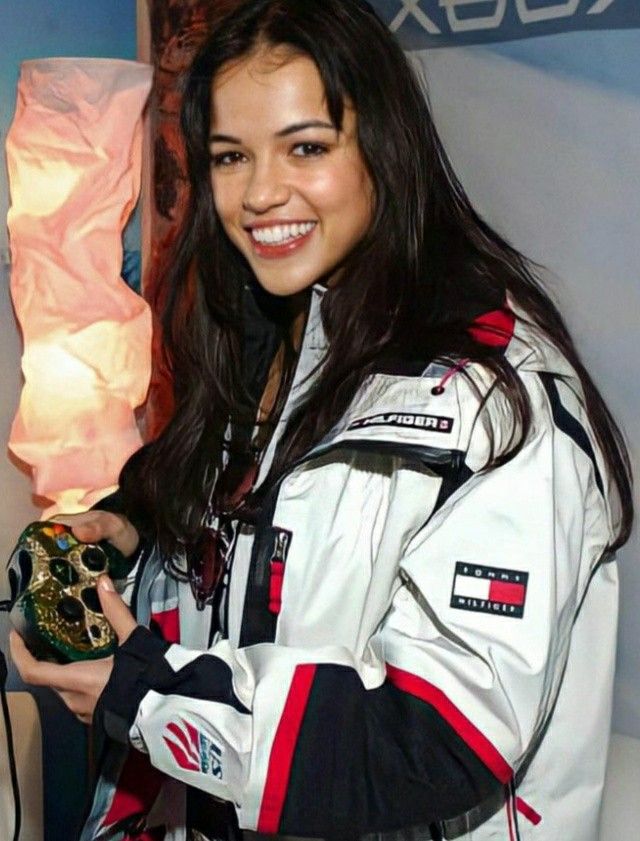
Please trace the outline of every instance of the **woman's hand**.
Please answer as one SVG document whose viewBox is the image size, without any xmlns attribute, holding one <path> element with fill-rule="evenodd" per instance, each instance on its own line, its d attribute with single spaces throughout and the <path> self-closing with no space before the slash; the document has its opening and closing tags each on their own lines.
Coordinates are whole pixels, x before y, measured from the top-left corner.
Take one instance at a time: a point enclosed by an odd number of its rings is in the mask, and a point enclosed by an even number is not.
<svg viewBox="0 0 640 841">
<path fill-rule="evenodd" d="M 73 533 L 78 540 L 88 543 L 95 543 L 106 539 L 126 557 L 132 555 L 137 549 L 139 542 L 139 535 L 137 531 L 127 518 L 122 515 L 100 510 L 91 510 L 83 513 L 68 515 L 64 514 L 54 517 L 53 521 L 71 527 Z"/>
<path fill-rule="evenodd" d="M 109 678 L 113 665 L 113 657 L 81 662 L 75 662 L 63 665 L 36 660 L 27 649 L 23 641 L 16 631 L 10 633 L 10 650 L 12 659 L 23 681 L 29 685 L 50 687 L 59 695 L 73 714 L 86 724 L 91 723 L 97 702 Z M 116 633 L 119 644 L 123 644 L 138 624 L 126 605 L 115 590 L 111 581 L 107 576 L 101 576 L 97 588 L 104 615 Z"/>
</svg>

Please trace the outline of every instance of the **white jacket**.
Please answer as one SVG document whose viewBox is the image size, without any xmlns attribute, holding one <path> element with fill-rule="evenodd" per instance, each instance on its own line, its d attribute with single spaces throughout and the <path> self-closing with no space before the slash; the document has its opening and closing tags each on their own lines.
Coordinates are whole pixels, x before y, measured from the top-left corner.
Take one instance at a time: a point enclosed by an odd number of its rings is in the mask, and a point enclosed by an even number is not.
<svg viewBox="0 0 640 841">
<path fill-rule="evenodd" d="M 110 757 L 82 838 L 121 838 L 120 826 L 165 822 L 168 841 L 184 839 L 185 783 L 233 804 L 241 829 L 316 837 L 350 837 L 406 830 L 404 837 L 564 841 L 595 841 L 608 742 L 617 614 L 617 571 L 606 551 L 617 529 L 614 495 L 583 408 L 578 379 L 562 356 L 520 321 L 505 352 L 529 394 L 533 416 L 532 430 L 518 454 L 494 470 L 482 471 L 491 451 L 487 427 L 493 427 L 497 452 L 508 444 L 513 420 L 480 366 L 447 369 L 432 364 L 422 376 L 374 375 L 360 390 L 339 425 L 277 486 L 257 527 L 242 526 L 237 532 L 222 610 L 224 629 L 209 643 L 211 608 L 196 612 L 188 583 L 166 574 L 156 551 L 138 571 L 135 597 L 140 622 L 154 621 L 172 645 L 140 627 L 121 649 L 103 701 L 106 732 L 134 746 L 122 776 L 129 799 L 114 787 L 125 749 Z M 280 427 L 310 385 L 304 378 L 322 356 L 324 341 L 318 313 L 320 291 L 316 289 L 294 385 Z M 277 432 L 261 467 L 260 483 L 272 458 Z M 144 753 L 155 770 L 147 780 Z"/>
</svg>

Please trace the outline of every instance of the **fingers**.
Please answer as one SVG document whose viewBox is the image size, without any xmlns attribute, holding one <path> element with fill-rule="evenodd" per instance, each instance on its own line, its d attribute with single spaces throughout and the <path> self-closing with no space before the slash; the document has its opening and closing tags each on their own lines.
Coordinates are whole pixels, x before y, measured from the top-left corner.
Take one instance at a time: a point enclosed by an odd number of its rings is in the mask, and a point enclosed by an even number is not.
<svg viewBox="0 0 640 841">
<path fill-rule="evenodd" d="M 12 660 L 24 682 L 34 686 L 45 686 L 55 691 L 72 713 L 84 724 L 91 724 L 97 702 L 108 681 L 113 665 L 113 657 L 83 662 L 75 662 L 64 665 L 38 661 L 29 652 L 20 636 L 13 630 L 10 634 L 10 648 Z"/>
<path fill-rule="evenodd" d="M 63 671 L 64 667 L 57 664 L 36 660 L 27 648 L 24 642 L 17 632 L 12 629 L 9 638 L 11 658 L 23 681 L 28 684 L 36 686 L 58 686 L 61 679 L 64 684 Z"/>
<path fill-rule="evenodd" d="M 83 542 L 90 543 L 96 543 L 103 539 L 107 540 L 127 557 L 134 553 L 139 543 L 139 536 L 137 531 L 127 518 L 121 515 L 110 512 L 97 510 L 92 510 L 81 514 L 71 515 L 61 514 L 52 519 L 55 521 L 71 527 L 74 535 Z"/>
<path fill-rule="evenodd" d="M 65 668 L 66 685 L 62 687 L 52 687 L 72 713 L 84 724 L 91 724 L 97 702 L 107 683 L 113 667 L 113 656 L 89 661 L 68 664 Z"/>
<path fill-rule="evenodd" d="M 128 607 L 117 592 L 108 576 L 104 575 L 99 578 L 97 590 L 104 615 L 116 634 L 120 644 L 124 643 L 131 633 L 137 626 L 137 622 Z"/>
</svg>

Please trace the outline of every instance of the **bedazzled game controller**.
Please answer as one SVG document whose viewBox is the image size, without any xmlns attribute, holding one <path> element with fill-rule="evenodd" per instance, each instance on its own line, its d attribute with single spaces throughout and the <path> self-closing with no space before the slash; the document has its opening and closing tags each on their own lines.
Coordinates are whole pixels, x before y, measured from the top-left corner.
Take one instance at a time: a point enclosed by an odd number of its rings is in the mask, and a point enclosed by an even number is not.
<svg viewBox="0 0 640 841">
<path fill-rule="evenodd" d="M 41 660 L 52 660 L 62 663 L 100 658 L 112 654 L 118 644 L 115 635 L 102 612 L 96 588 L 98 577 L 106 572 L 113 580 L 126 579 L 134 564 L 106 541 L 93 544 L 80 542 L 72 533 L 70 527 L 54 522 L 43 521 L 30 524 L 22 533 L 8 563 L 8 573 L 12 596 L 11 621 L 34 656 Z"/>
</svg>

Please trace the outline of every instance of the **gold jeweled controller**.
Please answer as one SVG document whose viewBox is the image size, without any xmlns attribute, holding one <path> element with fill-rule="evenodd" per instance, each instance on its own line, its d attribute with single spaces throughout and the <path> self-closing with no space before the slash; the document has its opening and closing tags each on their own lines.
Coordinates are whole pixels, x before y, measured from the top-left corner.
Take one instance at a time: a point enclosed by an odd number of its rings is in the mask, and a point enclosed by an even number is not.
<svg viewBox="0 0 640 841">
<path fill-rule="evenodd" d="M 105 540 L 94 545 L 78 541 L 67 526 L 53 522 L 42 521 L 30 524 L 22 533 L 7 566 L 12 593 L 11 621 L 37 659 L 65 662 L 100 658 L 112 654 L 118 644 L 115 635 L 102 612 L 96 588 L 98 576 L 105 573 L 115 580 L 126 578 L 133 566 L 133 561 L 126 558 Z"/>
</svg>

